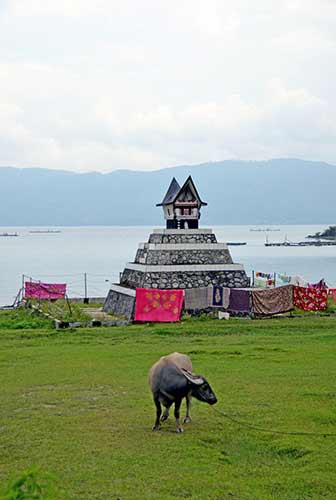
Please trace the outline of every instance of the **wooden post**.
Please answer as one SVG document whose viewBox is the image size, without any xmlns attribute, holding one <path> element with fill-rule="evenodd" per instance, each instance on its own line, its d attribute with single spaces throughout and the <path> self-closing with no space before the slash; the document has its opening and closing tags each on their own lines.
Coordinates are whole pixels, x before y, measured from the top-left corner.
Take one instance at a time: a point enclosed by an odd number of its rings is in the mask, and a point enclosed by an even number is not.
<svg viewBox="0 0 336 500">
<path fill-rule="evenodd" d="M 66 303 L 67 303 L 69 309 L 70 315 L 71 317 L 72 315 L 72 311 L 69 299 L 68 298 L 67 294 L 65 294 Z"/>
<path fill-rule="evenodd" d="M 253 269 L 252 271 L 252 284 L 253 288 L 255 284 L 255 273 Z"/>
<path fill-rule="evenodd" d="M 87 290 L 87 273 L 84 273 L 84 303 L 88 303 Z"/>
</svg>

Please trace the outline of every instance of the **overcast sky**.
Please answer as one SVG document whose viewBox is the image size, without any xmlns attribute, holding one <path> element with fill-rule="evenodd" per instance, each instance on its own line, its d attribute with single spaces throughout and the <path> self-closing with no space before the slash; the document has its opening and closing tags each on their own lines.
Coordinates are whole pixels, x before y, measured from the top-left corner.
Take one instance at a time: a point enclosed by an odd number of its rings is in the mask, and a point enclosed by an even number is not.
<svg viewBox="0 0 336 500">
<path fill-rule="evenodd" d="M 0 166 L 41 167 L 79 171 L 109 171 L 121 168 L 148 170 L 177 165 L 235 158 L 244 159 L 268 159 L 274 157 L 294 157 L 323 160 L 336 164 L 336 63 L 336 0 L 161 0 L 0 0 Z"/>
</svg>

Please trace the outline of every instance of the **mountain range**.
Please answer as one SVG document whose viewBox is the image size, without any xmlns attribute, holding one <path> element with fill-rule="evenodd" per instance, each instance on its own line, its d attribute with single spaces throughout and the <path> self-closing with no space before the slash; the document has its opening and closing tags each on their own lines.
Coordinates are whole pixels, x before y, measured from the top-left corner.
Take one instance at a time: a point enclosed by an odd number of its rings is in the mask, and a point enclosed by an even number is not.
<svg viewBox="0 0 336 500">
<path fill-rule="evenodd" d="M 332 224 L 336 218 L 335 192 L 336 184 L 336 166 L 325 163 L 292 159 L 276 159 L 267 161 L 247 161 L 229 160 L 190 166 L 181 166 L 153 171 L 118 170 L 104 174 L 95 172 L 82 174 L 65 171 L 35 168 L 0 167 L 0 226 L 30 226 L 143 225 L 163 225 L 162 207 L 155 207 L 163 198 L 173 177 L 181 184 L 191 175 L 202 199 L 209 204 L 202 209 L 201 225 L 250 224 Z"/>
</svg>

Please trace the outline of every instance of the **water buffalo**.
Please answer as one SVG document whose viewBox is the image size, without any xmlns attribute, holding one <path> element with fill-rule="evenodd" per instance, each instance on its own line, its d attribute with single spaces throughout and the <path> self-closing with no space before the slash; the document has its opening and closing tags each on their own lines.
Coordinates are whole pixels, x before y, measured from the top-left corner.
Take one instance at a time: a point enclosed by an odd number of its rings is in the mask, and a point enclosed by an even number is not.
<svg viewBox="0 0 336 500">
<path fill-rule="evenodd" d="M 203 376 L 192 374 L 192 363 L 189 356 L 176 352 L 163 357 L 151 367 L 149 375 L 149 382 L 156 408 L 156 419 L 153 430 L 160 430 L 160 423 L 168 419 L 170 406 L 175 403 L 174 415 L 176 419 L 176 432 L 183 432 L 180 422 L 180 408 L 182 400 L 185 396 L 187 408 L 186 416 L 183 422 L 186 423 L 191 421 L 190 411 L 191 399 L 192 396 L 199 400 L 212 405 L 216 403 L 217 399 L 209 384 Z M 163 415 L 161 416 L 162 412 L 161 403 L 165 408 Z"/>
</svg>

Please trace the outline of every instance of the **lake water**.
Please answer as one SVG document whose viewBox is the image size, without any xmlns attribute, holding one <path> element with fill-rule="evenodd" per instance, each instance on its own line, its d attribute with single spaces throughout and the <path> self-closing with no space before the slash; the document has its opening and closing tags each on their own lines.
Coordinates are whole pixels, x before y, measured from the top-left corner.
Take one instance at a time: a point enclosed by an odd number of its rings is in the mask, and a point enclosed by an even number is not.
<svg viewBox="0 0 336 500">
<path fill-rule="evenodd" d="M 139 243 L 147 241 L 152 227 L 70 227 L 58 228 L 61 233 L 33 233 L 29 232 L 40 228 L 24 227 L 1 227 L 0 232 L 17 232 L 19 237 L 0 237 L 0 305 L 12 303 L 22 283 L 22 274 L 46 282 L 67 282 L 69 296 L 84 297 L 84 273 L 87 273 L 88 296 L 106 296 L 111 282 L 118 282 L 119 275 L 128 261 L 133 261 Z M 247 246 L 229 247 L 234 261 L 245 265 L 246 272 L 251 275 L 252 270 L 270 273 L 275 272 L 301 276 L 312 283 L 324 277 L 329 285 L 336 285 L 336 247 L 264 247 L 266 232 L 251 231 L 251 226 L 217 226 L 213 228 L 219 242 L 236 241 L 247 241 Z M 308 235 L 325 229 L 329 224 L 318 226 L 276 226 L 281 231 L 269 231 L 268 236 L 269 241 L 284 241 L 285 237 L 290 241 L 301 241 Z"/>
</svg>

